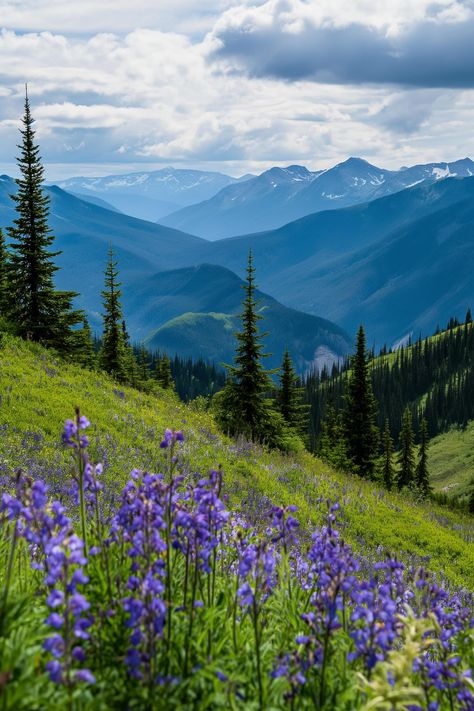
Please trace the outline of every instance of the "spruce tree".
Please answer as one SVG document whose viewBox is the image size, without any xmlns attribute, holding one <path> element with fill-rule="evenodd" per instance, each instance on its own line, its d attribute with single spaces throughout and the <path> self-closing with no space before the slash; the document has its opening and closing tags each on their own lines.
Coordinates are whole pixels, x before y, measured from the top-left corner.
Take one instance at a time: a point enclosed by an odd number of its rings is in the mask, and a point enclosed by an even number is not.
<svg viewBox="0 0 474 711">
<path fill-rule="evenodd" d="M 418 456 L 418 462 L 416 467 L 415 478 L 416 485 L 421 494 L 428 496 L 431 490 L 429 478 L 428 463 L 428 457 L 427 453 L 429 441 L 428 425 L 426 419 L 423 418 L 420 427 L 420 442 Z"/>
<path fill-rule="evenodd" d="M 103 327 L 102 344 L 99 354 L 99 363 L 102 369 L 121 382 L 130 381 L 130 374 L 127 368 L 129 357 L 129 347 L 126 343 L 126 339 L 122 312 L 120 283 L 118 279 L 118 270 L 111 245 L 108 251 L 108 259 L 105 274 L 105 288 L 102 293 L 104 311 L 103 318 Z"/>
<path fill-rule="evenodd" d="M 389 492 L 392 488 L 395 476 L 395 472 L 393 462 L 393 454 L 394 448 L 390 430 L 389 421 L 387 417 L 382 437 L 383 452 L 381 472 L 384 485 Z"/>
<path fill-rule="evenodd" d="M 139 378 L 143 383 L 149 380 L 151 374 L 150 367 L 149 354 L 144 345 L 141 345 L 138 352 L 137 365 L 138 372 Z"/>
<path fill-rule="evenodd" d="M 320 457 L 325 461 L 337 469 L 344 471 L 348 469 L 349 464 L 347 458 L 345 444 L 344 431 L 341 412 L 337 412 L 333 404 L 330 403 L 326 405 L 325 417 L 321 424 L 321 432 L 317 450 Z"/>
<path fill-rule="evenodd" d="M 280 386 L 276 398 L 276 405 L 279 411 L 282 415 L 287 425 L 304 437 L 308 435 L 308 422 L 309 406 L 302 402 L 302 396 L 303 390 L 300 386 L 298 380 L 289 352 L 285 350 L 279 376 Z"/>
<path fill-rule="evenodd" d="M 174 389 L 174 384 L 171 368 L 171 363 L 169 358 L 166 353 L 160 358 L 159 373 L 159 382 L 161 386 L 165 389 Z"/>
<path fill-rule="evenodd" d="M 272 371 L 266 371 L 261 360 L 267 355 L 263 353 L 263 339 L 266 335 L 259 332 L 258 323 L 263 317 L 258 313 L 255 295 L 256 288 L 252 253 L 249 252 L 246 283 L 243 287 L 245 295 L 241 317 L 242 330 L 236 333 L 237 345 L 234 365 L 226 365 L 228 379 L 217 400 L 217 415 L 223 428 L 234 434 L 242 434 L 254 440 L 272 439 L 273 417 L 277 414 L 272 410 L 271 402 L 266 396 L 273 387 L 270 375 Z"/>
<path fill-rule="evenodd" d="M 94 347 L 94 342 L 89 322 L 84 314 L 82 322 L 82 327 L 73 332 L 74 344 L 74 361 L 82 365 L 87 368 L 94 368 L 96 364 L 96 355 Z"/>
<path fill-rule="evenodd" d="M 402 424 L 400 435 L 400 449 L 398 457 L 399 470 L 397 482 L 399 491 L 405 486 L 409 486 L 413 483 L 415 475 L 414 437 L 412 422 L 412 415 L 408 406 L 403 413 Z"/>
<path fill-rule="evenodd" d="M 376 403 L 373 393 L 369 369 L 364 328 L 360 326 L 357 338 L 357 345 L 356 352 L 352 359 L 343 418 L 347 456 L 354 471 L 362 476 L 371 477 L 374 472 L 378 446 L 378 431 L 376 425 Z"/>
<path fill-rule="evenodd" d="M 8 310 L 9 300 L 8 271 L 8 254 L 4 237 L 2 230 L 0 229 L 0 318 L 6 319 Z"/>
<path fill-rule="evenodd" d="M 470 307 L 468 307 L 466 313 L 465 320 L 465 324 L 471 324 L 472 322 L 472 315 Z"/>
<path fill-rule="evenodd" d="M 31 114 L 29 100 L 26 93 L 21 134 L 20 156 L 17 160 L 21 176 L 16 181 L 18 189 L 16 194 L 11 196 L 16 206 L 17 217 L 8 231 L 12 244 L 9 270 L 11 294 L 10 307 L 11 317 L 19 336 L 51 346 L 64 353 L 73 349 L 74 340 L 71 336 L 71 328 L 81 321 L 82 313 L 72 310 L 72 299 L 77 295 L 73 292 L 55 291 L 53 276 L 58 269 L 53 260 L 61 252 L 49 250 L 55 240 L 48 225 L 49 211 L 49 199 L 43 192 L 44 169 L 42 165 L 38 146 L 35 141 L 34 121 Z"/>
</svg>

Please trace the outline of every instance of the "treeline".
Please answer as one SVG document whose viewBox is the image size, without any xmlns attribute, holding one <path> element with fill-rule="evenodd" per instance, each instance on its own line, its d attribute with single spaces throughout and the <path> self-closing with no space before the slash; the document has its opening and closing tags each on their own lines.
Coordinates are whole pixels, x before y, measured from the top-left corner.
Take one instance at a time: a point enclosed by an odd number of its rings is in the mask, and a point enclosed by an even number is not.
<svg viewBox="0 0 474 711">
<path fill-rule="evenodd" d="M 165 353 L 148 353 L 145 348 L 131 344 L 122 310 L 118 266 L 111 248 L 108 255 L 102 299 L 103 303 L 103 331 L 100 338 L 93 337 L 85 312 L 73 307 L 77 292 L 55 290 L 54 276 L 58 269 L 54 259 L 61 253 L 53 249 L 54 237 L 49 227 L 49 197 L 43 192 L 44 170 L 35 136 L 29 100 L 26 93 L 21 132 L 20 154 L 17 160 L 20 176 L 16 181 L 17 193 L 13 195 L 17 216 L 7 231 L 9 245 L 0 229 L 0 330 L 44 345 L 55 350 L 60 356 L 90 368 L 100 368 L 113 376 L 118 382 L 149 391 L 157 385 L 165 389 L 175 389 L 182 399 L 189 400 L 199 396 L 210 397 L 224 384 L 224 374 L 201 360 L 196 363 L 176 357 L 172 362 Z"/>
<path fill-rule="evenodd" d="M 378 427 L 379 407 L 372 383 L 371 357 L 366 348 L 365 332 L 362 325 L 358 331 L 356 352 L 349 362 L 350 368 L 335 378 L 342 386 L 338 408 L 330 401 L 325 402 L 325 416 L 320 423 L 320 430 L 314 448 L 322 458 L 336 468 L 353 473 L 380 483 L 390 490 L 396 488 L 400 491 L 405 490 L 424 498 L 430 495 L 428 464 L 428 429 L 426 420 L 421 420 L 417 437 L 409 408 L 405 408 L 400 423 L 400 433 L 397 439 L 398 452 L 395 452 L 395 445 L 387 418 L 382 427 Z M 333 380 L 325 380 L 321 387 L 330 386 Z M 418 438 L 419 446 L 415 443 Z"/>
<path fill-rule="evenodd" d="M 398 439 L 404 410 L 409 407 L 415 428 L 419 428 L 422 419 L 426 419 L 430 438 L 449 429 L 453 425 L 464 427 L 470 419 L 474 419 L 474 330 L 470 309 L 463 324 L 452 317 L 445 331 L 437 331 L 434 337 L 417 341 L 388 354 L 384 349 L 377 359 L 370 354 L 370 376 L 374 395 L 378 404 L 376 421 L 379 428 L 383 429 L 388 419 L 391 436 Z M 321 433 L 322 425 L 332 407 L 339 412 L 343 407 L 350 361 L 340 365 L 335 365 L 330 373 L 326 370 L 309 374 L 304 381 L 305 399 L 310 407 L 310 440 L 312 448 L 317 448 Z"/>
</svg>

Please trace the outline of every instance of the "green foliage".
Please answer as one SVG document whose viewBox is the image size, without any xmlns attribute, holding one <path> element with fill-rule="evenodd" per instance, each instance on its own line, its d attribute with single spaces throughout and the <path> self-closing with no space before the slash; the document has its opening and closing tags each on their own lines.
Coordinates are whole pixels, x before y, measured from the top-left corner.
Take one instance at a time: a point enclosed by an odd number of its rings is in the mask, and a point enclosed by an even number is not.
<svg viewBox="0 0 474 711">
<path fill-rule="evenodd" d="M 321 426 L 321 432 L 317 450 L 320 457 L 337 469 L 343 471 L 348 471 L 349 465 L 346 450 L 346 444 L 344 434 L 344 428 L 342 414 L 341 412 L 337 412 L 332 404 L 328 404 L 326 411 L 326 417 Z"/>
<path fill-rule="evenodd" d="M 250 251 L 248 260 L 247 275 L 241 320 L 242 330 L 236 334 L 237 344 L 234 365 L 226 366 L 229 376 L 223 391 L 215 399 L 215 411 L 224 430 L 234 435 L 244 435 L 251 440 L 265 441 L 271 444 L 275 444 L 282 430 L 283 418 L 276 413 L 271 402 L 267 395 L 272 389 L 271 372 L 264 369 L 262 362 L 264 357 L 262 340 L 265 335 L 259 333 L 258 322 L 263 317 L 257 312 L 255 296 L 256 289 L 252 254 Z"/>
<path fill-rule="evenodd" d="M 306 438 L 308 430 L 308 422 L 309 406 L 302 402 L 302 396 L 303 390 L 300 385 L 288 349 L 284 354 L 279 377 L 279 387 L 276 397 L 276 406 L 288 426 L 302 437 Z"/>
<path fill-rule="evenodd" d="M 0 442 L 0 464 L 28 469 L 34 459 L 36 472 L 53 469 L 58 487 L 70 476 L 70 452 L 64 450 L 57 439 L 64 422 L 71 414 L 70 402 L 77 404 L 95 425 L 90 438 L 90 455 L 92 460 L 105 461 L 105 477 L 112 487 L 124 486 L 132 467 L 138 466 L 149 471 L 159 471 L 162 461 L 159 446 L 164 428 L 171 426 L 179 429 L 186 420 L 186 442 L 196 468 L 203 475 L 218 463 L 222 463 L 227 488 L 235 504 L 263 497 L 285 505 L 296 504 L 305 527 L 318 524 L 322 520 L 315 502 L 319 497 L 343 500 L 347 523 L 344 533 L 345 540 L 365 555 L 379 547 L 396 552 L 410 560 L 429 556 L 431 570 L 442 572 L 450 582 L 474 587 L 474 522 L 471 516 L 449 510 L 434 503 L 417 503 L 398 494 L 385 492 L 373 483 L 336 471 L 307 452 L 288 455 L 256 445 L 231 441 L 220 433 L 211 414 L 182 404 L 172 392 L 161 390 L 157 396 L 118 385 L 105 374 L 86 370 L 73 363 L 66 363 L 40 346 L 4 334 L 0 347 L 0 419 L 3 427 Z"/>
<path fill-rule="evenodd" d="M 117 263 L 114 259 L 114 255 L 111 245 L 108 252 L 108 259 L 105 274 L 105 287 L 102 293 L 104 311 L 103 318 L 103 326 L 102 343 L 99 355 L 99 363 L 102 369 L 121 382 L 130 382 L 131 378 L 130 367 L 130 348 L 127 342 L 128 338 L 122 313 L 120 284 L 118 277 Z"/>
<path fill-rule="evenodd" d="M 354 471 L 362 476 L 370 477 L 374 474 L 378 445 L 378 433 L 376 425 L 376 403 L 373 393 L 366 348 L 365 332 L 361 325 L 358 332 L 356 353 L 352 360 L 343 415 L 344 434 L 346 445 L 347 456 Z"/>
<path fill-rule="evenodd" d="M 400 437 L 398 459 L 399 470 L 397 480 L 398 489 L 400 490 L 413 484 L 415 476 L 414 432 L 413 431 L 412 417 L 410 409 L 406 408 L 403 416 Z"/>
<path fill-rule="evenodd" d="M 164 354 L 157 359 L 155 367 L 155 377 L 159 384 L 166 390 L 174 388 L 174 383 L 172 374 L 171 369 L 171 363 L 169 358 L 166 353 Z"/>
<path fill-rule="evenodd" d="M 7 279 L 8 271 L 8 255 L 4 236 L 2 231 L 0 228 L 0 317 L 6 318 L 8 314 L 9 292 Z"/>
<path fill-rule="evenodd" d="M 73 332 L 74 344 L 74 358 L 75 362 L 87 368 L 94 368 L 96 365 L 96 356 L 93 343 L 93 338 L 89 323 L 84 314 L 82 322 L 82 327 Z"/>
<path fill-rule="evenodd" d="M 428 457 L 429 437 L 427 421 L 423 419 L 420 426 L 420 442 L 418 456 L 418 460 L 415 473 L 415 483 L 420 493 L 424 496 L 428 496 L 431 490 L 429 477 L 428 464 Z"/>
<path fill-rule="evenodd" d="M 382 437 L 383 453 L 381 461 L 381 478 L 387 490 L 391 491 L 395 478 L 395 471 L 393 463 L 393 458 L 394 444 L 392 439 L 388 420 L 386 420 L 385 426 Z"/>
<path fill-rule="evenodd" d="M 9 315 L 19 336 L 53 347 L 64 355 L 70 353 L 74 347 L 74 337 L 71 330 L 82 318 L 82 314 L 72 309 L 72 300 L 77 295 L 73 292 L 55 291 L 53 276 L 57 269 L 53 259 L 60 253 L 49 250 L 55 240 L 48 226 L 49 208 L 49 199 L 43 192 L 42 186 L 44 174 L 34 130 L 29 101 L 26 94 L 23 121 L 21 151 L 17 162 L 22 177 L 16 180 L 18 191 L 12 198 L 16 205 L 17 217 L 8 232 L 12 242 L 9 269 Z"/>
</svg>

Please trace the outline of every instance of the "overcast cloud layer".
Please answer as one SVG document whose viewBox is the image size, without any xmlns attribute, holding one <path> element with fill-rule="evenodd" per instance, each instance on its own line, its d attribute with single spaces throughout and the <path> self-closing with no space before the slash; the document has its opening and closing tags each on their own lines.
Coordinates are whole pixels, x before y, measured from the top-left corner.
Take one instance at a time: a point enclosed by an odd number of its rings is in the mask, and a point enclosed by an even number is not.
<svg viewBox="0 0 474 711">
<path fill-rule="evenodd" d="M 435 160 L 450 160 L 474 154 L 474 0 L 267 0 L 206 0 L 205 4 L 194 0 L 54 0 L 0 0 L 0 169 L 11 173 L 25 81 L 28 81 L 39 136 L 50 179 L 73 174 L 99 174 L 171 164 L 219 169 L 235 174 L 298 161 L 312 168 L 323 167 L 356 154 L 385 167 Z"/>
</svg>

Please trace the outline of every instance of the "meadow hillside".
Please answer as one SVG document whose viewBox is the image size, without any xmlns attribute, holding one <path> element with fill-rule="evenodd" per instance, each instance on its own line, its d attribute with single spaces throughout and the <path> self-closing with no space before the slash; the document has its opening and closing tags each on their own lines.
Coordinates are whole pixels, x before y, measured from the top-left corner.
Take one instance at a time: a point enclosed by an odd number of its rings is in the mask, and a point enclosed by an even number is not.
<svg viewBox="0 0 474 711">
<path fill-rule="evenodd" d="M 364 555 L 391 553 L 416 562 L 429 559 L 429 567 L 457 585 L 474 588 L 474 520 L 430 503 L 418 505 L 393 493 L 388 493 L 357 477 L 335 473 L 307 452 L 285 455 L 246 443 L 230 440 L 219 433 L 211 416 L 192 405 L 184 405 L 172 394 L 159 390 L 149 395 L 116 384 L 106 376 L 58 360 L 50 351 L 5 336 L 0 348 L 0 473 L 20 468 L 49 482 L 53 493 L 62 488 L 71 475 L 71 452 L 62 446 L 60 434 L 64 422 L 78 405 L 91 422 L 89 452 L 91 459 L 103 462 L 107 481 L 118 489 L 122 488 L 134 467 L 158 471 L 164 462 L 160 445 L 165 427 L 183 429 L 185 440 L 182 452 L 185 464 L 205 473 L 212 467 L 222 466 L 224 487 L 231 509 L 242 505 L 250 517 L 272 502 L 281 505 L 296 505 L 303 530 L 321 522 L 318 499 L 340 500 L 344 513 L 344 538 Z"/>
</svg>

